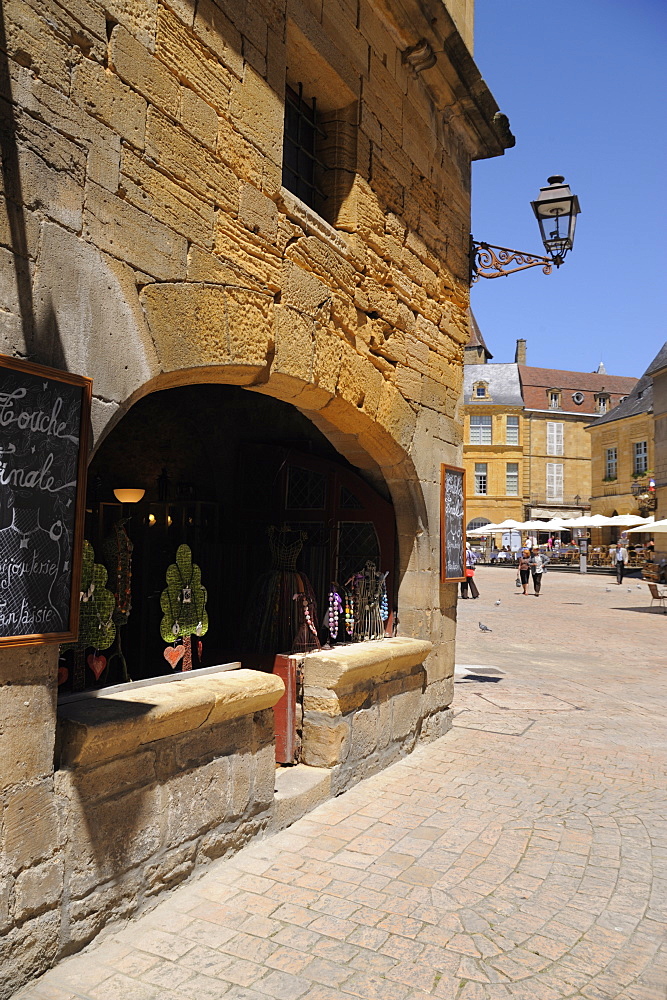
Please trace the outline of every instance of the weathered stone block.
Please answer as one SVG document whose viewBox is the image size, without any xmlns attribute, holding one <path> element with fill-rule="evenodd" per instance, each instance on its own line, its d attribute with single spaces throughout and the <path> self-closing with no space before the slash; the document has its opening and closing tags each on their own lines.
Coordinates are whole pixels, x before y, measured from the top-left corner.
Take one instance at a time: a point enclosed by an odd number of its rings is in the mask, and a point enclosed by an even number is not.
<svg viewBox="0 0 667 1000">
<path fill-rule="evenodd" d="M 219 113 L 226 111 L 229 103 L 230 86 L 232 77 L 213 52 L 207 48 L 165 8 L 159 7 L 156 49 L 156 56 L 179 80 L 188 80 L 188 85 L 213 107 Z"/>
<path fill-rule="evenodd" d="M 55 717 L 53 698 L 47 687 L 38 683 L 24 686 L 4 685 L 0 687 L 0 774 L 0 792 L 11 786 L 32 781 L 36 778 L 48 776 L 52 772 L 54 735 L 53 724 Z M 51 719 L 51 726 L 44 724 L 47 719 Z"/>
<path fill-rule="evenodd" d="M 15 903 L 14 916 L 17 921 L 23 921 L 55 906 L 61 899 L 64 881 L 63 870 L 63 860 L 57 856 L 33 868 L 26 869 L 17 876 L 15 887 Z"/>
<path fill-rule="evenodd" d="M 196 9 L 194 24 L 194 30 L 206 47 L 215 53 L 224 65 L 228 69 L 240 80 L 243 74 L 243 47 L 241 34 L 239 28 L 232 23 L 227 14 L 215 0 L 199 0 Z M 251 5 L 246 5 L 247 15 L 252 16 L 254 12 Z"/>
<path fill-rule="evenodd" d="M 217 142 L 219 122 L 219 118 L 214 108 L 200 97 L 190 87 L 181 87 L 180 118 L 185 127 L 197 138 L 211 149 L 215 150 Z"/>
<path fill-rule="evenodd" d="M 144 45 L 122 26 L 118 24 L 112 33 L 109 47 L 111 67 L 122 80 L 158 107 L 172 115 L 177 115 L 180 104 L 180 88 L 176 78 L 146 49 Z"/>
<path fill-rule="evenodd" d="M 332 767 L 347 758 L 350 733 L 349 722 L 344 719 L 337 723 L 333 724 L 328 723 L 321 719 L 314 719 L 305 714 L 303 726 L 303 745 L 302 754 L 303 762 L 312 766 L 323 767 Z"/>
<path fill-rule="evenodd" d="M 61 915 L 57 910 L 48 912 L 26 922 L 19 927 L 14 927 L 5 935 L 0 938 L 0 966 L 3 976 L 0 982 L 0 996 L 6 1000 L 14 994 L 14 987 L 40 975 L 52 965 L 58 953 Z"/>
<path fill-rule="evenodd" d="M 100 884 L 112 879 L 119 879 L 123 873 L 146 861 L 158 851 L 160 844 L 160 795 L 156 788 L 144 787 L 120 796 L 92 803 L 74 798 L 69 801 L 67 812 L 67 839 L 65 849 L 65 862 L 70 894 L 79 897 L 86 895 Z"/>
<path fill-rule="evenodd" d="M 415 733 L 420 715 L 422 694 L 420 689 L 399 694 L 392 700 L 392 733 L 394 739 L 403 739 L 411 733 Z"/>
<path fill-rule="evenodd" d="M 229 780 L 235 758 L 224 757 L 184 773 L 177 775 L 167 782 L 162 791 L 162 814 L 166 817 L 165 842 L 168 847 L 174 847 L 186 841 L 195 839 L 208 829 L 223 822 L 226 818 L 230 809 Z"/>
<path fill-rule="evenodd" d="M 227 310 L 230 359 L 237 365 L 261 366 L 267 362 L 267 353 L 273 346 L 274 327 L 273 322 L 273 297 L 247 289 L 231 287 L 227 290 Z"/>
<path fill-rule="evenodd" d="M 48 166 L 42 158 L 20 143 L 18 149 L 18 171 L 21 181 L 21 192 L 24 204 L 28 209 L 42 212 L 50 218 L 74 230 L 80 230 L 81 225 L 83 198 L 83 186 L 67 173 Z M 3 185 L 3 192 L 10 194 Z"/>
<path fill-rule="evenodd" d="M 350 748 L 348 760 L 352 761 L 371 756 L 377 750 L 379 713 L 377 705 L 367 709 L 355 712 L 352 717 Z"/>
<path fill-rule="evenodd" d="M 102 249 L 114 256 L 131 264 L 156 278 L 167 281 L 185 277 L 187 261 L 187 240 L 138 209 L 116 197 L 95 184 L 88 184 L 87 189 L 86 208 L 84 222 L 84 235 Z"/>
<path fill-rule="evenodd" d="M 166 851 L 155 863 L 147 865 L 144 870 L 144 891 L 147 896 L 153 896 L 167 889 L 173 888 L 189 876 L 194 869 L 196 857 L 196 844 L 192 844 L 174 850 Z"/>
<path fill-rule="evenodd" d="M 273 802 L 275 790 L 275 777 L 276 773 L 275 760 L 275 746 L 273 741 L 268 745 L 263 747 L 255 752 L 254 759 L 253 806 L 253 811 L 268 809 Z"/>
<path fill-rule="evenodd" d="M 60 840 L 59 824 L 52 782 L 45 780 L 30 786 L 20 786 L 6 796 L 2 827 L 3 831 L 2 842 L 3 851 L 12 872 L 17 872 L 52 854 L 59 844 Z"/>
<path fill-rule="evenodd" d="M 180 185 L 192 191 L 205 200 L 214 201 L 217 206 L 234 213 L 238 212 L 238 180 L 234 172 L 185 131 L 183 127 L 169 120 L 152 107 L 148 115 L 146 143 L 146 152 L 157 161 L 161 168 L 178 181 Z"/>
<path fill-rule="evenodd" d="M 190 241 L 209 248 L 213 245 L 215 213 L 212 200 L 207 201 L 160 173 L 144 159 L 127 149 L 123 153 L 121 165 L 121 185 L 124 199 L 146 213 L 154 220 L 161 222 Z"/>
<path fill-rule="evenodd" d="M 232 117 L 238 130 L 255 144 L 274 162 L 279 165 L 282 161 L 282 135 L 284 112 L 283 102 L 253 68 L 246 64 L 242 83 L 235 81 L 232 87 L 230 103 L 230 109 Z"/>
<path fill-rule="evenodd" d="M 276 326 L 275 331 L 275 351 L 272 367 L 272 374 L 279 373 L 307 382 L 311 382 L 314 350 L 314 337 L 315 329 L 313 320 L 287 306 L 280 305 L 275 307 Z"/>
<path fill-rule="evenodd" d="M 277 235 L 277 207 L 273 201 L 251 184 L 242 183 L 240 190 L 239 219 L 247 228 L 260 235 L 269 241 L 275 242 Z"/>
<path fill-rule="evenodd" d="M 252 790 L 253 774 L 253 755 L 247 754 L 237 754 L 229 758 L 230 764 L 230 810 L 231 816 L 237 817 L 242 815 L 250 802 Z"/>
<path fill-rule="evenodd" d="M 100 120 L 137 148 L 143 148 L 145 135 L 147 103 L 143 98 L 120 81 L 117 76 L 96 63 L 85 59 L 74 68 L 72 78 L 72 99 L 94 117 Z"/>
</svg>

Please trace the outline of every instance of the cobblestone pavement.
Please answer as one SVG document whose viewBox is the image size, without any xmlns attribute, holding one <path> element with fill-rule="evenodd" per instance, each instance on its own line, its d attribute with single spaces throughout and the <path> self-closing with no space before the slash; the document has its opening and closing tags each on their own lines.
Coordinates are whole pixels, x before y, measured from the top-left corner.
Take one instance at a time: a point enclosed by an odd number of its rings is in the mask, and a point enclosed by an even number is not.
<svg viewBox="0 0 667 1000">
<path fill-rule="evenodd" d="M 251 846 L 170 894 L 150 914 L 113 929 L 85 953 L 66 961 L 21 995 L 22 1000 L 219 1000 L 349 1000 L 355 998 L 390 1000 L 552 1000 L 569 997 L 663 1000 L 667 997 L 666 890 L 667 818 L 665 787 L 667 615 L 648 613 L 647 588 L 632 580 L 619 588 L 606 577 L 548 574 L 539 600 L 516 593 L 512 571 L 488 568 L 476 573 L 482 598 L 460 603 L 455 728 L 451 733 L 311 813 L 288 830 Z M 482 634 L 479 620 L 493 630 Z"/>
</svg>

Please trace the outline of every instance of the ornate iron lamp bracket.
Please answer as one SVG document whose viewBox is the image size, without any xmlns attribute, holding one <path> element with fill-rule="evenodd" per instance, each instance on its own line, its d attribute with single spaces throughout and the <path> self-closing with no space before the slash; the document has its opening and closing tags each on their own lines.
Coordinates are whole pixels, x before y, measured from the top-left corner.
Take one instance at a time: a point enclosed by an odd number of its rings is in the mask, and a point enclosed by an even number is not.
<svg viewBox="0 0 667 1000">
<path fill-rule="evenodd" d="M 562 261 L 529 253 L 522 252 L 507 248 L 491 245 L 485 242 L 479 242 L 471 240 L 470 260 L 471 264 L 471 284 L 477 281 L 479 277 L 495 278 L 540 265 L 546 275 L 550 274 L 554 265 L 558 266 Z"/>
</svg>

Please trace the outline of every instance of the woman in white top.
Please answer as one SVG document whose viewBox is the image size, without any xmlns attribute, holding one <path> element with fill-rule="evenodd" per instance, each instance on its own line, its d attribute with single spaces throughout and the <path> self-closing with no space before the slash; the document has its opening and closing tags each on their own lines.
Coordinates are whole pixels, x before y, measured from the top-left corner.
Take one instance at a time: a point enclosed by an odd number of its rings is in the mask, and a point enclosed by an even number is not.
<svg viewBox="0 0 667 1000">
<path fill-rule="evenodd" d="M 544 560 L 538 549 L 534 549 L 531 554 L 530 563 L 530 567 L 533 583 L 535 596 L 540 596 L 542 576 L 544 568 Z"/>
</svg>

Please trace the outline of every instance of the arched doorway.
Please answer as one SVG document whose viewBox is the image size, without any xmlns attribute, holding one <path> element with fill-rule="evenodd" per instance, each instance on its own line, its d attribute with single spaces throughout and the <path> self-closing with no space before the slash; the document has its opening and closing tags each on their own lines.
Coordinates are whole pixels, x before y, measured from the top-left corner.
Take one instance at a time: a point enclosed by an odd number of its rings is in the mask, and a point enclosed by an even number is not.
<svg viewBox="0 0 667 1000">
<path fill-rule="evenodd" d="M 241 660 L 245 666 L 270 670 L 275 653 L 288 651 L 257 640 L 258 603 L 271 599 L 260 583 L 272 569 L 269 529 L 286 527 L 303 538 L 296 569 L 312 583 L 321 627 L 331 581 L 343 583 L 369 560 L 389 574 L 387 582 L 392 608 L 396 581 L 394 569 L 396 534 L 393 508 L 386 487 L 382 496 L 376 484 L 340 455 L 316 425 L 291 404 L 235 386 L 210 383 L 184 385 L 152 392 L 135 402 L 99 446 L 90 464 L 86 536 L 95 548 L 96 562 L 105 560 L 113 583 L 113 552 L 109 563 L 108 552 L 114 524 L 123 516 L 133 545 L 132 610 L 121 634 L 130 676 L 135 680 L 171 672 L 160 631 L 165 573 L 181 544 L 189 545 L 207 591 L 208 631 L 200 646 L 194 641 L 194 667 Z M 144 488 L 144 498 L 135 505 L 122 507 L 114 496 L 114 488 Z M 121 679 L 116 669 L 101 678 L 100 683 L 113 683 Z M 97 683 L 87 669 L 87 686 Z M 320 626 L 320 640 L 328 638 Z"/>
</svg>

